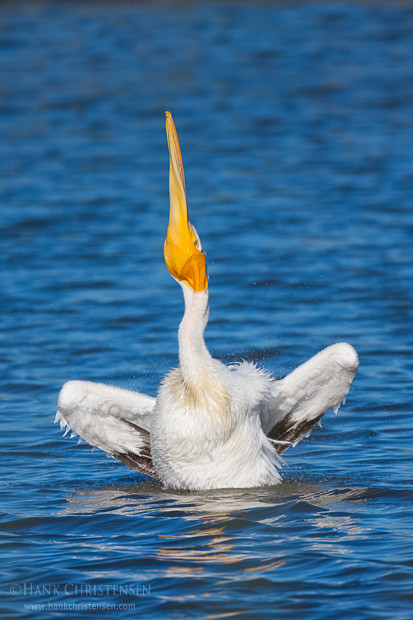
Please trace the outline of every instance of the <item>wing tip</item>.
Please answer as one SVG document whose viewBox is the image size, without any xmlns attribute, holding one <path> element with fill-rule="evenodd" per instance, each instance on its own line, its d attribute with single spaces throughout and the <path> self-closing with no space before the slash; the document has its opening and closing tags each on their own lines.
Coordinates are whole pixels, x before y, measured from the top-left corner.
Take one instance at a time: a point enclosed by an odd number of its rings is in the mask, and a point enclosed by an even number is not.
<svg viewBox="0 0 413 620">
<path fill-rule="evenodd" d="M 59 393 L 58 400 L 58 409 L 64 411 L 68 405 L 72 404 L 74 399 L 75 394 L 79 394 L 81 386 L 84 382 L 76 380 L 71 380 L 64 383 Z"/>
<path fill-rule="evenodd" d="M 335 359 L 339 365 L 343 367 L 350 372 L 355 373 L 357 372 L 359 365 L 359 359 L 358 355 L 356 351 L 352 345 L 346 342 L 340 342 L 330 346 L 333 351 Z"/>
</svg>

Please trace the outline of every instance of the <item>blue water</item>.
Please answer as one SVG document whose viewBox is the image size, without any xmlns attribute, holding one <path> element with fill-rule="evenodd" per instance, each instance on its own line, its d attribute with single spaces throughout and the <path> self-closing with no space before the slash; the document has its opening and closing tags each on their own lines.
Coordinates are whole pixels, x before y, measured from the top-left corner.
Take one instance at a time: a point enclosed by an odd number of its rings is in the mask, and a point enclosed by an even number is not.
<svg viewBox="0 0 413 620">
<path fill-rule="evenodd" d="M 408 3 L 238 3 L 2 2 L 0 10 L 0 186 L 2 346 L 1 351 L 1 608 L 4 618 L 41 617 L 210 618 L 411 619 L 413 591 L 412 506 L 413 74 L 413 7 Z M 183 151 L 192 220 L 209 257 L 211 316 L 206 336 L 211 352 L 225 361 L 248 358 L 281 377 L 327 344 L 347 340 L 359 351 L 360 367 L 347 401 L 336 417 L 330 412 L 310 437 L 285 453 L 284 483 L 274 488 L 174 494 L 66 436 L 53 423 L 59 389 L 67 379 L 86 378 L 155 394 L 163 374 L 177 363 L 177 329 L 183 309 L 181 292 L 164 267 L 162 249 L 168 214 L 168 158 L 164 128 L 164 110 L 173 111 Z"/>
</svg>

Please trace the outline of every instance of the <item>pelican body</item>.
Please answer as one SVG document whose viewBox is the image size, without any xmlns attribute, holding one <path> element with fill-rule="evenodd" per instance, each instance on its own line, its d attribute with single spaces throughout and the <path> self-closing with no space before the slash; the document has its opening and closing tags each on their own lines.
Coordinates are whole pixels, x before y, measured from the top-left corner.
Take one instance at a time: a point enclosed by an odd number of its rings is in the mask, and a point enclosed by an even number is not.
<svg viewBox="0 0 413 620">
<path fill-rule="evenodd" d="M 166 112 L 166 125 L 170 162 L 169 182 L 170 210 L 164 253 L 167 268 L 182 288 L 185 306 L 185 312 L 179 328 L 179 367 L 170 371 L 161 383 L 156 398 L 137 392 L 85 381 L 68 381 L 60 391 L 56 421 L 91 444 L 136 470 L 158 479 L 166 488 L 196 490 L 251 487 L 280 483 L 280 454 L 307 434 L 329 409 L 337 410 L 347 394 L 358 367 L 358 357 L 353 347 L 345 342 L 331 345 L 297 368 L 283 379 L 277 380 L 254 364 L 245 362 L 226 366 L 211 356 L 204 341 L 204 333 L 208 320 L 208 281 L 205 256 L 199 236 L 189 220 L 183 166 L 179 142 L 172 116 Z"/>
</svg>

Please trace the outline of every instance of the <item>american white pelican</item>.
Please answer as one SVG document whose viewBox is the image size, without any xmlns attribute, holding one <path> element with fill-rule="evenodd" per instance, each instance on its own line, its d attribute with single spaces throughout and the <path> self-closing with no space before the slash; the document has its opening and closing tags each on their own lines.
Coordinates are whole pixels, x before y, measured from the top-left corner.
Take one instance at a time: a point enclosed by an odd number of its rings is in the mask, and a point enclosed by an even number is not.
<svg viewBox="0 0 413 620">
<path fill-rule="evenodd" d="M 179 367 L 170 371 L 160 386 L 156 398 L 111 386 L 83 381 L 68 381 L 60 391 L 56 421 L 72 432 L 135 470 L 159 479 L 165 488 L 197 490 L 230 487 L 236 488 L 268 485 L 280 483 L 279 454 L 306 435 L 328 410 L 338 408 L 347 394 L 358 367 L 358 357 L 352 346 L 344 342 L 329 346 L 281 380 L 277 380 L 250 362 L 226 366 L 211 356 L 205 344 L 203 335 L 208 319 L 208 283 L 205 257 L 198 234 L 189 221 L 183 167 L 178 137 L 171 114 L 166 112 L 166 128 L 170 160 L 169 184 L 170 198 L 170 213 L 164 252 L 167 268 L 182 288 L 185 304 L 185 312 L 179 328 Z"/>
</svg>

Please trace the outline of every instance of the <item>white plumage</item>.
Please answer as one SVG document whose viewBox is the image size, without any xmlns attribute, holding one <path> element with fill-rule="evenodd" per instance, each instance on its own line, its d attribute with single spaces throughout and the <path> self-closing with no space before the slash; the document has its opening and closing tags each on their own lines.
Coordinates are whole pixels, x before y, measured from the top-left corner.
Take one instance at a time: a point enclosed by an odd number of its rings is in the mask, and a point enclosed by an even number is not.
<svg viewBox="0 0 413 620">
<path fill-rule="evenodd" d="M 203 335 L 208 319 L 208 288 L 204 255 L 198 235 L 188 219 L 182 161 L 176 132 L 171 115 L 167 112 L 167 131 L 170 156 L 170 181 L 171 211 L 165 247 L 165 259 L 169 270 L 182 287 L 185 303 L 185 313 L 179 329 L 179 367 L 168 374 L 160 386 L 156 399 L 137 392 L 84 381 L 71 381 L 65 384 L 60 392 L 56 420 L 92 445 L 99 448 L 137 470 L 160 479 L 164 486 L 173 489 L 206 489 L 230 487 L 252 487 L 279 483 L 281 479 L 278 467 L 281 453 L 308 433 L 327 410 L 338 408 L 346 396 L 358 367 L 358 357 L 351 344 L 339 343 L 326 348 L 280 381 L 250 363 L 227 366 L 212 358 L 206 347 Z"/>
</svg>

